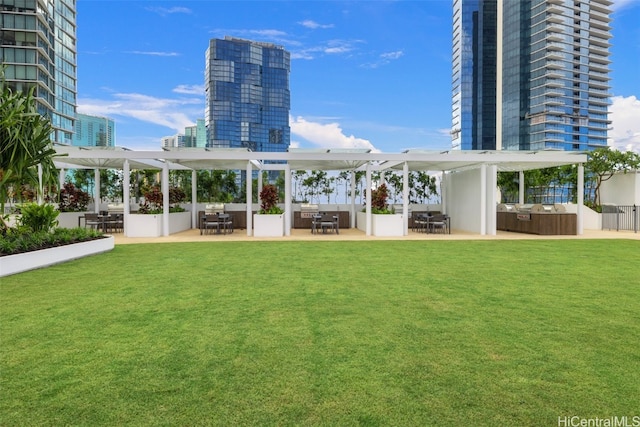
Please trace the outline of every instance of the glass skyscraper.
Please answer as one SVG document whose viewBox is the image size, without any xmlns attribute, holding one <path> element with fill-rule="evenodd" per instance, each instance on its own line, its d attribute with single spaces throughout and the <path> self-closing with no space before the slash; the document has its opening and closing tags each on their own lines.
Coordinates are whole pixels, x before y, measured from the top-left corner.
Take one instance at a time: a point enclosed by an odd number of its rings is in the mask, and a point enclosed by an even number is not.
<svg viewBox="0 0 640 427">
<path fill-rule="evenodd" d="M 288 149 L 290 142 L 289 114 L 290 106 L 289 76 L 290 70 L 290 53 L 280 46 L 268 43 L 225 37 L 225 39 L 211 39 L 206 54 L 205 87 L 206 92 L 205 123 L 207 130 L 207 147 L 245 147 L 255 151 L 283 152 Z"/>
<path fill-rule="evenodd" d="M 0 61 L 5 68 L 5 80 L 14 90 L 26 92 L 34 86 L 38 112 L 49 118 L 54 129 L 52 140 L 59 143 L 72 144 L 76 106 L 76 0 L 0 0 Z"/>
<path fill-rule="evenodd" d="M 607 145 L 607 135 L 610 124 L 608 117 L 610 68 L 609 52 L 611 0 L 454 0 L 453 29 L 452 144 L 455 149 L 471 150 L 478 149 L 531 150 L 553 149 L 570 150 L 588 150 Z"/>
<path fill-rule="evenodd" d="M 109 118 L 82 114 L 77 114 L 74 127 L 73 145 L 87 147 L 115 147 L 115 125 L 114 120 Z"/>
</svg>

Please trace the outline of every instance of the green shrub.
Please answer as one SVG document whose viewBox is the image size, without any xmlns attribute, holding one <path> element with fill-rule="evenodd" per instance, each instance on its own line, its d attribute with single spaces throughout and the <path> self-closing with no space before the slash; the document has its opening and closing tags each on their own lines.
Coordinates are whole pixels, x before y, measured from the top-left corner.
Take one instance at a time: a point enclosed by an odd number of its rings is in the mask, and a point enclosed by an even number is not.
<svg viewBox="0 0 640 427">
<path fill-rule="evenodd" d="M 0 256 L 27 252 L 80 242 L 93 240 L 105 237 L 103 233 L 94 229 L 76 228 L 69 229 L 63 228 L 57 228 L 51 232 L 45 231 L 34 232 L 24 227 L 10 228 L 5 235 L 0 235 Z"/>
<path fill-rule="evenodd" d="M 27 227 L 34 232 L 45 231 L 46 233 L 58 225 L 58 220 L 56 219 L 59 214 L 59 211 L 55 209 L 53 205 L 45 204 L 41 205 L 34 203 L 26 204 L 21 206 L 21 215 L 18 221 L 20 225 Z"/>
</svg>

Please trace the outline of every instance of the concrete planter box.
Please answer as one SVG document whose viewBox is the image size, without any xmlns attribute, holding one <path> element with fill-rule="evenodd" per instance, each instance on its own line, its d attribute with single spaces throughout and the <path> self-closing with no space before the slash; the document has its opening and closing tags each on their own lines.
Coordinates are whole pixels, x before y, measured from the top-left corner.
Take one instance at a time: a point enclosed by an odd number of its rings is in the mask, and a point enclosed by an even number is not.
<svg viewBox="0 0 640 427">
<path fill-rule="evenodd" d="M 125 235 L 128 237 L 158 237 L 162 236 L 162 214 L 129 214 L 125 216 Z M 191 229 L 191 212 L 187 211 L 185 212 L 169 213 L 169 234 L 172 234 Z"/>
<path fill-rule="evenodd" d="M 404 236 L 403 214 L 372 214 L 371 236 Z M 366 233 L 366 212 L 357 212 L 357 228 Z"/>
<path fill-rule="evenodd" d="M 253 218 L 254 236 L 257 237 L 280 237 L 284 236 L 284 214 L 254 214 Z"/>
<path fill-rule="evenodd" d="M 58 227 L 63 228 L 71 228 L 84 227 L 84 220 L 78 219 L 82 217 L 87 213 L 92 213 L 90 212 L 61 212 L 57 218 L 59 222 Z"/>
<path fill-rule="evenodd" d="M 95 240 L 67 245 L 35 251 L 19 254 L 0 257 L 0 277 L 40 268 L 108 251 L 114 249 L 114 236 L 108 236 L 108 237 Z"/>
</svg>

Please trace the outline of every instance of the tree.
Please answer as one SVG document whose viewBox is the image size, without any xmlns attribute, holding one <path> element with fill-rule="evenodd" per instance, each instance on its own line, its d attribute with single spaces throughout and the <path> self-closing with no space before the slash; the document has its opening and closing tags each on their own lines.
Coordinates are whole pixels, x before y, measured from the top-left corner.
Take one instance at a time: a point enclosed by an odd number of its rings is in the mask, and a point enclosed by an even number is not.
<svg viewBox="0 0 640 427">
<path fill-rule="evenodd" d="M 607 147 L 598 148 L 588 153 L 588 159 L 585 165 L 585 171 L 595 179 L 595 185 L 592 199 L 586 202 L 590 204 L 598 210 L 600 209 L 600 190 L 602 182 L 609 180 L 615 174 L 619 172 L 625 173 L 640 168 L 640 155 L 632 151 L 624 152 L 613 150 Z"/>
<path fill-rule="evenodd" d="M 16 191 L 23 183 L 38 189 L 40 185 L 37 166 L 41 165 L 42 175 L 42 186 L 47 187 L 56 187 L 58 176 L 53 160 L 56 154 L 50 139 L 52 128 L 50 121 L 38 113 L 34 94 L 35 86 L 26 93 L 14 92 L 5 81 L 3 70 L 0 68 L 0 214 L 4 214 L 4 205 L 10 193 Z M 2 230 L 7 229 L 3 219 L 1 226 Z"/>
</svg>

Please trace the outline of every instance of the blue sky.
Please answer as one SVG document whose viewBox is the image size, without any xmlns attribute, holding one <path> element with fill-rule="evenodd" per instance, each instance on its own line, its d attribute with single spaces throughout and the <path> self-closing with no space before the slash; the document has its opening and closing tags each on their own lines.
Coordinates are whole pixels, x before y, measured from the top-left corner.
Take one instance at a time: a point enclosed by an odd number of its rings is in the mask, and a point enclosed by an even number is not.
<svg viewBox="0 0 640 427">
<path fill-rule="evenodd" d="M 437 150 L 450 148 L 452 0 L 252 1 L 185 0 L 181 1 L 77 0 L 78 71 L 78 112 L 109 117 L 116 121 L 116 145 L 139 150 L 159 150 L 161 137 L 181 133 L 198 118 L 204 118 L 204 83 L 205 53 L 210 39 L 230 36 L 278 44 L 291 52 L 291 146 L 334 148 L 357 147 L 389 152 L 417 149 Z M 640 0 L 614 0 L 612 52 L 612 145 L 619 149 L 640 151 Z"/>
</svg>

